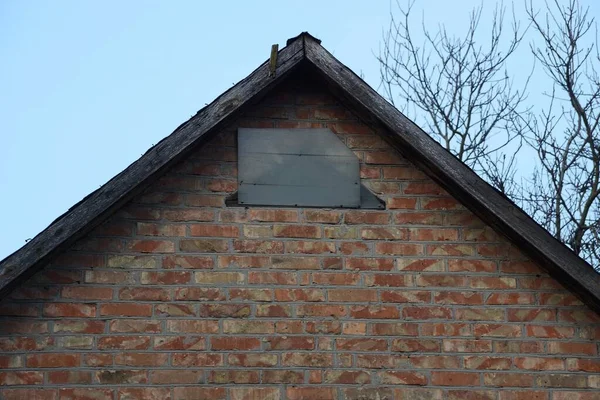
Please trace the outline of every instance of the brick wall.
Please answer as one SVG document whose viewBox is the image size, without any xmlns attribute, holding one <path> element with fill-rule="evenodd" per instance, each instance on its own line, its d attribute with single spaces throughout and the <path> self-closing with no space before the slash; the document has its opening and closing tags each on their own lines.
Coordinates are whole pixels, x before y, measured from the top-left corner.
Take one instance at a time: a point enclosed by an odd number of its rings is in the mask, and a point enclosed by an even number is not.
<svg viewBox="0 0 600 400">
<path fill-rule="evenodd" d="M 307 75 L 288 82 L 252 108 L 105 223 L 0 303 L 0 397 L 4 399 L 376 399 L 587 400 L 600 398 L 599 317 L 400 156 Z M 361 160 L 362 181 L 388 203 L 386 211 L 224 207 L 224 198 L 236 190 L 236 127 L 329 127 Z"/>
</svg>

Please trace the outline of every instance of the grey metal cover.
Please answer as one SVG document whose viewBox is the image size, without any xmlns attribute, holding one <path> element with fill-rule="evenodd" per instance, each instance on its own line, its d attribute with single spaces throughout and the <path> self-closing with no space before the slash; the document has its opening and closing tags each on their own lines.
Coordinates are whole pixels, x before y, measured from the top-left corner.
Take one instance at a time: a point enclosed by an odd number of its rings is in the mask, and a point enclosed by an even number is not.
<svg viewBox="0 0 600 400">
<path fill-rule="evenodd" d="M 255 205 L 306 206 L 356 208 L 360 206 L 361 198 L 361 190 L 358 158 L 328 129 L 264 129 L 238 128 L 238 200 L 240 204 Z"/>
</svg>

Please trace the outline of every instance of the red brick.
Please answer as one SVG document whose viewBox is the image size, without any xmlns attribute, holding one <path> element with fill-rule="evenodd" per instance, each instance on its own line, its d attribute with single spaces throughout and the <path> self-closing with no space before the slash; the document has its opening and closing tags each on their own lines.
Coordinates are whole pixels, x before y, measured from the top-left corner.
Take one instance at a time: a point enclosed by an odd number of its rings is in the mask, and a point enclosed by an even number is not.
<svg viewBox="0 0 600 400">
<path fill-rule="evenodd" d="M 380 380 L 382 384 L 393 385 L 427 385 L 427 379 L 426 375 L 418 372 L 398 371 L 388 371 L 380 373 Z"/>
<path fill-rule="evenodd" d="M 328 300 L 335 302 L 373 302 L 377 301 L 377 291 L 370 289 L 330 289 L 328 292 Z"/>
<path fill-rule="evenodd" d="M 527 357 L 514 357 L 514 366 L 519 369 L 543 371 L 548 370 L 564 370 L 565 365 L 564 360 L 556 358 L 549 358 Z"/>
<path fill-rule="evenodd" d="M 275 225 L 273 229 L 274 235 L 275 237 L 296 238 L 321 238 L 321 230 L 319 226 L 311 225 Z"/>
<path fill-rule="evenodd" d="M 58 399 L 58 394 L 56 389 L 7 389 L 2 391 L 3 397 L 4 400 L 56 400 Z"/>
<path fill-rule="evenodd" d="M 341 317 L 346 316 L 347 312 L 345 306 L 332 305 L 326 304 L 312 304 L 308 305 L 297 305 L 297 315 L 301 317 L 309 316 L 328 317 Z"/>
<path fill-rule="evenodd" d="M 448 390 L 448 400 L 496 400 L 496 392 L 492 390 Z"/>
<path fill-rule="evenodd" d="M 425 339 L 394 339 L 392 343 L 392 351 L 403 352 L 417 352 L 424 353 L 441 352 L 441 343 L 439 340 Z"/>
<path fill-rule="evenodd" d="M 172 253 L 175 251 L 175 247 L 174 242 L 165 240 L 133 240 L 127 243 L 127 249 L 133 252 L 148 253 Z"/>
<path fill-rule="evenodd" d="M 346 258 L 346 268 L 350 270 L 363 270 L 386 271 L 391 271 L 394 266 L 394 260 L 387 258 Z"/>
<path fill-rule="evenodd" d="M 0 315 L 5 316 L 28 317 L 37 317 L 41 316 L 41 310 L 38 305 L 16 304 L 0 304 Z"/>
<path fill-rule="evenodd" d="M 426 336 L 446 336 L 450 337 L 455 336 L 471 336 L 472 332 L 471 325 L 463 323 L 421 323 L 421 333 Z"/>
<path fill-rule="evenodd" d="M 575 306 L 582 305 L 581 301 L 572 294 L 570 293 L 540 293 L 540 305 L 565 306 Z M 520 281 L 523 282 L 523 280 Z"/>
<path fill-rule="evenodd" d="M 147 223 L 138 222 L 136 229 L 138 235 L 145 236 L 186 236 L 186 226 L 184 225 L 167 224 Z"/>
<path fill-rule="evenodd" d="M 320 273 L 312 273 L 312 283 L 320 285 L 355 285 L 359 282 L 360 275 L 356 273 L 330 272 L 326 272 Z"/>
<path fill-rule="evenodd" d="M 368 240 L 408 240 L 408 236 L 409 234 L 408 229 L 403 228 L 389 227 L 371 227 L 367 228 L 361 228 L 361 238 Z"/>
<path fill-rule="evenodd" d="M 552 338 L 556 339 L 563 338 L 569 338 L 574 336 L 575 331 L 573 327 L 565 326 L 554 326 L 532 325 L 526 325 L 527 335 L 532 337 L 547 338 Z"/>
<path fill-rule="evenodd" d="M 318 223 L 332 224 L 336 224 L 340 223 L 342 214 L 338 211 L 309 210 L 305 210 L 304 215 L 307 222 Z"/>
<path fill-rule="evenodd" d="M 206 346 L 204 337 L 196 336 L 154 336 L 153 339 L 153 348 L 156 350 L 205 350 Z"/>
<path fill-rule="evenodd" d="M 436 259 L 411 259 L 402 257 L 396 260 L 397 264 L 398 270 L 403 271 L 424 271 L 428 272 L 435 271 L 439 272 L 445 270 L 444 260 Z"/>
<path fill-rule="evenodd" d="M 71 317 L 88 318 L 96 316 L 96 306 L 92 304 L 74 303 L 52 303 L 48 304 L 45 304 L 43 312 L 44 316 L 49 317 Z"/>
<path fill-rule="evenodd" d="M 361 319 L 393 319 L 401 317 L 397 308 L 393 306 L 351 306 L 350 309 L 350 314 L 352 318 Z"/>
<path fill-rule="evenodd" d="M 283 318 L 292 316 L 291 306 L 287 305 L 271 304 L 256 305 L 256 316 L 260 317 Z"/>
<path fill-rule="evenodd" d="M 286 253 L 309 254 L 315 254 L 336 253 L 335 243 L 331 242 L 307 241 L 286 241 L 284 244 Z"/>
<path fill-rule="evenodd" d="M 344 222 L 347 224 L 356 224 L 379 225 L 384 225 L 389 223 L 390 218 L 389 213 L 383 212 L 357 211 L 347 211 L 344 217 Z"/>
<path fill-rule="evenodd" d="M 381 291 L 381 302 L 400 303 L 429 303 L 431 298 L 431 292 L 427 291 L 410 291 L 401 289 L 403 290 L 385 290 Z"/>
<path fill-rule="evenodd" d="M 357 254 L 355 255 L 365 254 L 369 253 L 370 249 L 367 243 L 361 242 L 342 242 L 340 246 L 340 252 L 345 255 L 350 255 Z"/>
<path fill-rule="evenodd" d="M 234 388 L 236 387 L 228 389 L 232 400 L 280 400 L 280 393 L 279 388 L 274 388 L 268 387 L 262 388 L 242 387 Z"/>
<path fill-rule="evenodd" d="M 247 318 L 251 312 L 250 305 L 244 304 L 229 303 L 227 304 L 201 304 L 199 308 L 198 316 L 202 318 Z M 195 315 L 193 309 L 191 309 L 190 315 Z"/>
<path fill-rule="evenodd" d="M 434 292 L 434 302 L 440 304 L 466 304 L 477 305 L 483 303 L 483 297 L 482 293 L 478 292 L 460 292 L 448 291 L 446 292 Z"/>
<path fill-rule="evenodd" d="M 455 319 L 459 320 L 476 321 L 501 321 L 505 320 L 505 310 L 501 309 L 493 308 L 487 308 L 483 307 L 479 308 L 472 307 L 470 308 L 461 308 L 456 310 L 455 315 Z"/>
<path fill-rule="evenodd" d="M 133 400 L 137 399 L 154 400 L 171 400 L 170 389 L 166 388 L 122 388 L 118 390 L 118 400 Z"/>
<path fill-rule="evenodd" d="M 364 371 L 331 370 L 326 370 L 325 373 L 324 382 L 328 384 L 343 384 L 348 385 L 363 384 L 367 384 L 371 382 L 371 378 L 369 373 Z"/>
<path fill-rule="evenodd" d="M 495 305 L 513 305 L 517 304 L 522 305 L 530 305 L 535 304 L 535 296 L 531 293 L 515 293 L 505 292 L 503 293 L 491 293 L 486 302 L 486 304 Z M 510 319 L 510 309 L 509 311 L 509 321 Z"/>
<path fill-rule="evenodd" d="M 442 372 L 433 371 L 431 374 L 431 385 L 450 386 L 479 386 L 479 374 L 475 373 L 461 372 Z"/>
<path fill-rule="evenodd" d="M 568 369 L 571 371 L 583 371 L 587 372 L 600 373 L 600 361 L 597 359 L 567 359 Z"/>
<path fill-rule="evenodd" d="M 595 343 L 586 343 L 558 342 L 548 342 L 548 354 L 565 354 L 569 355 L 574 354 L 597 355 L 597 350 Z"/>
<path fill-rule="evenodd" d="M 239 237 L 239 228 L 236 226 L 219 225 L 207 224 L 190 224 L 190 230 L 191 236 L 210 237 Z"/>
<path fill-rule="evenodd" d="M 413 256 L 423 254 L 423 246 L 421 245 L 406 243 L 401 243 L 389 242 L 387 243 L 376 243 L 375 247 L 375 251 L 377 254 L 388 255 L 394 255 Z"/>
<path fill-rule="evenodd" d="M 175 300 L 188 301 L 193 300 L 197 300 L 218 301 L 225 300 L 225 295 L 223 291 L 219 289 L 215 288 L 190 287 L 188 288 L 182 288 L 176 289 L 175 294 Z"/>
<path fill-rule="evenodd" d="M 440 198 L 431 198 L 427 199 L 425 198 L 421 199 L 421 203 L 422 209 L 427 210 L 458 210 L 464 208 L 458 201 L 453 198 L 442 197 Z"/>
<path fill-rule="evenodd" d="M 293 285 L 297 284 L 297 276 L 296 272 L 252 272 L 254 271 L 248 273 L 248 284 L 266 284 L 289 285 Z"/>
<path fill-rule="evenodd" d="M 59 400 L 85 400 L 108 399 L 113 399 L 112 389 L 92 388 L 87 388 L 82 387 L 78 388 L 61 388 L 59 394 Z"/>
<path fill-rule="evenodd" d="M 103 336 L 98 339 L 98 349 L 102 350 L 107 349 L 118 349 L 137 350 L 141 350 L 148 349 L 150 345 L 150 337 L 146 336 Z"/>
<path fill-rule="evenodd" d="M 80 365 L 80 355 L 78 354 L 42 353 L 42 354 L 26 355 L 26 366 L 30 368 L 62 368 L 75 367 Z"/>
<path fill-rule="evenodd" d="M 219 331 L 218 322 L 215 320 L 168 320 L 167 323 L 167 329 L 169 332 L 182 333 L 216 333 Z"/>
<path fill-rule="evenodd" d="M 100 315 L 105 316 L 152 316 L 152 306 L 149 304 L 123 303 L 108 303 L 106 304 L 102 304 L 100 310 Z"/>
<path fill-rule="evenodd" d="M 448 270 L 451 272 L 487 272 L 492 273 L 497 271 L 497 267 L 496 262 L 487 260 L 476 260 L 466 259 L 464 260 L 458 259 L 454 260 L 448 260 Z"/>
<path fill-rule="evenodd" d="M 436 369 L 458 369 L 460 364 L 459 358 L 454 356 L 449 356 L 427 355 L 423 356 L 417 355 L 412 355 L 410 358 L 411 363 L 415 368 Z"/>
<path fill-rule="evenodd" d="M 42 372 L 28 371 L 6 371 L 4 372 L 0 371 L 0 386 L 27 385 L 31 385 L 42 384 L 44 380 Z"/>
<path fill-rule="evenodd" d="M 97 320 L 67 320 L 63 319 L 54 322 L 54 333 L 75 333 L 98 334 L 104 332 L 105 322 Z"/>
<path fill-rule="evenodd" d="M 372 331 L 373 335 L 396 336 L 417 336 L 418 332 L 418 325 L 413 323 L 398 323 L 387 322 L 383 323 L 372 323 Z"/>
<path fill-rule="evenodd" d="M 312 400 L 316 399 L 323 400 L 335 400 L 337 397 L 335 388 L 319 386 L 320 387 L 301 387 L 294 386 L 286 388 L 286 398 L 289 400 Z"/>
<path fill-rule="evenodd" d="M 464 364 L 466 369 L 489 370 L 506 370 L 510 369 L 512 363 L 511 358 L 507 357 L 474 356 L 466 356 L 464 359 Z"/>
<path fill-rule="evenodd" d="M 213 221 L 214 217 L 214 211 L 207 209 L 163 209 L 161 213 L 162 218 L 169 221 L 174 222 L 198 222 Z M 220 200 L 220 197 L 214 196 L 206 196 L 206 197 Z"/>
<path fill-rule="evenodd" d="M 497 324 L 474 324 L 474 335 L 477 337 L 483 336 L 486 337 L 521 337 L 521 326 L 517 325 Z"/>
<path fill-rule="evenodd" d="M 244 338 L 222 337 L 212 337 L 211 340 L 211 350 L 255 350 L 260 349 L 260 340 L 253 338 Z"/>
<path fill-rule="evenodd" d="M 119 333 L 161 333 L 161 325 L 160 321 L 156 320 L 146 320 L 124 319 L 118 319 L 110 321 L 109 328 L 110 332 Z"/>
<path fill-rule="evenodd" d="M 507 312 L 508 317 L 508 321 L 529 322 L 545 322 L 556 321 L 556 310 L 548 308 L 517 308 L 513 309 L 508 309 Z"/>
<path fill-rule="evenodd" d="M 186 304 L 180 304 L 168 303 L 166 304 L 159 304 L 154 306 L 154 312 L 156 316 L 163 317 L 174 317 L 195 316 L 196 314 L 195 308 L 193 306 Z"/>
<path fill-rule="evenodd" d="M 431 244 L 427 246 L 427 254 L 437 256 L 451 256 L 455 257 L 460 256 L 470 256 L 474 255 L 475 251 L 474 246 L 465 244 Z"/>
<path fill-rule="evenodd" d="M 204 367 L 219 366 L 223 365 L 223 355 L 214 353 L 174 353 L 172 356 L 172 365 L 175 366 L 198 367 Z"/>
<path fill-rule="evenodd" d="M 505 387 L 529 387 L 533 386 L 533 377 L 531 374 L 509 373 L 484 373 L 484 383 L 486 386 Z"/>
<path fill-rule="evenodd" d="M 377 274 L 375 275 L 369 275 L 365 276 L 365 285 L 370 287 L 372 286 L 395 287 L 403 287 L 412 286 L 413 284 L 412 276 L 407 275 L 393 274 Z"/>
<path fill-rule="evenodd" d="M 277 354 L 255 353 L 240 353 L 238 354 L 230 354 L 227 358 L 228 363 L 233 366 L 256 367 L 271 367 L 277 364 Z"/>
<path fill-rule="evenodd" d="M 85 271 L 85 283 L 110 284 L 133 284 L 134 282 L 133 276 L 130 272 L 110 271 Z"/>
<path fill-rule="evenodd" d="M 274 292 L 276 301 L 289 302 L 293 301 L 312 302 L 318 302 L 325 301 L 325 291 L 321 289 L 275 289 Z"/>
<path fill-rule="evenodd" d="M 450 308 L 440 307 L 428 307 L 413 306 L 409 307 L 404 307 L 402 311 L 403 317 L 407 319 L 419 320 L 438 319 L 451 319 L 452 313 Z"/>
<path fill-rule="evenodd" d="M 88 353 L 84 355 L 84 365 L 94 367 L 100 367 L 109 366 L 113 364 L 113 354 L 95 353 Z"/>
<path fill-rule="evenodd" d="M 43 333 L 48 332 L 48 322 L 26 321 L 19 321 L 9 320 L 0 324 L 0 334 L 22 334 L 24 331 L 30 334 Z"/>
<path fill-rule="evenodd" d="M 141 272 L 140 282 L 145 285 L 147 284 L 170 285 L 182 284 L 189 283 L 191 277 L 191 273 L 186 271 L 166 271 L 162 272 Z"/>
<path fill-rule="evenodd" d="M 410 228 L 409 233 L 411 240 L 416 241 L 454 241 L 458 240 L 458 230 L 450 228 L 438 228 L 434 229 L 422 228 Z"/>
<path fill-rule="evenodd" d="M 482 340 L 450 339 L 443 339 L 443 352 L 457 352 L 461 353 L 464 352 L 473 353 L 492 352 L 492 340 Z"/>
<path fill-rule="evenodd" d="M 258 302 L 267 301 L 272 301 L 273 297 L 273 291 L 270 289 L 256 289 L 234 288 L 229 288 L 230 300 L 239 300 L 260 301 Z"/>
<path fill-rule="evenodd" d="M 174 397 L 173 400 L 183 400 L 187 399 L 202 400 L 226 400 L 226 389 L 221 387 L 203 387 L 195 386 L 193 387 L 177 387 L 173 388 Z"/>
<path fill-rule="evenodd" d="M 270 337 L 266 339 L 267 346 L 267 350 L 314 350 L 315 346 L 315 339 L 311 337 L 297 337 L 299 336 L 287 337 L 278 336 L 276 337 Z"/>
<path fill-rule="evenodd" d="M 271 222 L 298 222 L 298 212 L 295 210 L 279 210 L 257 209 L 251 209 L 248 213 L 248 218 L 250 221 Z"/>
<path fill-rule="evenodd" d="M 213 267 L 214 263 L 213 259 L 209 256 L 165 256 L 162 263 L 162 267 L 166 269 L 182 268 L 191 269 L 209 269 Z"/>
<path fill-rule="evenodd" d="M 451 287 L 455 288 L 467 286 L 467 277 L 451 275 L 419 275 L 416 280 L 417 286 L 424 287 Z"/>
<path fill-rule="evenodd" d="M 394 216 L 394 220 L 395 224 L 400 225 L 442 225 L 443 221 L 443 213 L 427 212 L 399 212 Z"/>
<path fill-rule="evenodd" d="M 190 240 L 180 240 L 179 246 L 180 252 L 205 253 L 222 253 L 228 251 L 228 244 L 226 240 L 222 239 L 194 239 Z"/>
<path fill-rule="evenodd" d="M 283 242 L 277 241 L 249 240 L 233 240 L 233 247 L 236 252 L 247 253 L 279 254 L 283 254 L 284 250 Z"/>
<path fill-rule="evenodd" d="M 391 210 L 397 209 L 410 210 L 416 209 L 417 203 L 417 199 L 413 197 L 392 197 L 387 199 L 387 208 Z"/>
<path fill-rule="evenodd" d="M 153 384 L 160 385 L 191 384 L 199 384 L 203 383 L 204 379 L 204 371 L 200 371 L 172 370 L 155 370 L 150 372 L 150 378 Z"/>
<path fill-rule="evenodd" d="M 169 300 L 171 295 L 168 290 L 161 288 L 137 287 L 127 287 L 119 290 L 119 299 L 122 300 L 154 301 L 165 301 Z"/>
<path fill-rule="evenodd" d="M 166 364 L 168 360 L 168 353 L 119 353 L 115 355 L 115 365 L 132 366 L 151 366 L 155 367 L 162 366 Z"/>
</svg>

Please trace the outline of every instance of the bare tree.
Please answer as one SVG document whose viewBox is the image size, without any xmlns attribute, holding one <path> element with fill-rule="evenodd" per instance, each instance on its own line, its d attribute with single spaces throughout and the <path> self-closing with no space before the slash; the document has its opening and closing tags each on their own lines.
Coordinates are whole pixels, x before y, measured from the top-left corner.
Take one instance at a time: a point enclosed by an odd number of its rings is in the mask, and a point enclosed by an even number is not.
<svg viewBox="0 0 600 400">
<path fill-rule="evenodd" d="M 405 10 L 397 3 L 398 17 L 392 9 L 390 27 L 384 32 L 383 41 L 378 57 L 383 88 L 389 100 L 426 128 L 430 134 L 457 157 L 482 175 L 499 190 L 510 195 L 514 191 L 515 155 L 520 145 L 520 132 L 516 131 L 513 122 L 517 113 L 524 112 L 525 90 L 516 90 L 506 71 L 506 61 L 515 52 L 523 37 L 523 32 L 513 17 L 509 33 L 505 34 L 505 18 L 506 10 L 502 5 L 497 6 L 493 14 L 491 28 L 485 40 L 485 46 L 480 45 L 481 39 L 479 28 L 482 15 L 482 6 L 471 11 L 468 27 L 464 37 L 450 36 L 443 24 L 432 34 L 422 22 L 423 45 L 418 45 L 415 41 L 410 23 L 411 10 L 415 2 L 410 0 Z M 515 145 L 508 156 L 502 152 L 511 143 Z"/>
<path fill-rule="evenodd" d="M 530 2 L 527 7 L 527 13 L 537 37 L 539 45 L 531 45 L 533 54 L 551 81 L 553 89 L 546 94 L 550 100 L 547 108 L 536 115 L 532 113 L 520 121 L 527 130 L 526 140 L 537 152 L 539 164 L 533 175 L 530 187 L 524 189 L 524 201 L 527 211 L 557 238 L 569 246 L 598 269 L 600 264 L 600 77 L 597 69 L 600 65 L 596 26 L 587 9 L 582 8 L 577 0 L 569 0 L 566 5 L 556 0 L 551 4 L 546 3 L 546 10 L 542 13 L 535 10 Z"/>
</svg>

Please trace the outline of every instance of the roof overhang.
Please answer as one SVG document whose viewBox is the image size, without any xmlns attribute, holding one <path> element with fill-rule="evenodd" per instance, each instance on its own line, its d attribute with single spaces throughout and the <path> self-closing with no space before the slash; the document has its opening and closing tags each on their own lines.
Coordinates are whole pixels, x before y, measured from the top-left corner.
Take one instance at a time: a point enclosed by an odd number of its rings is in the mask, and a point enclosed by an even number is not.
<svg viewBox="0 0 600 400">
<path fill-rule="evenodd" d="M 114 178 L 82 200 L 24 246 L 0 262 L 0 297 L 4 296 L 62 251 L 95 227 L 142 190 L 159 175 L 208 138 L 245 105 L 264 95 L 300 65 L 308 65 L 325 78 L 333 92 L 350 105 L 372 116 L 367 122 L 386 132 L 386 140 L 405 157 L 426 172 L 431 178 L 485 222 L 503 234 L 596 312 L 600 312 L 600 275 L 585 261 L 556 239 L 510 200 L 486 182 L 389 103 L 373 89 L 320 45 L 320 41 L 306 32 L 288 41 L 287 46 L 278 52 L 276 67 L 272 72 L 268 61 L 200 111 Z"/>
</svg>

